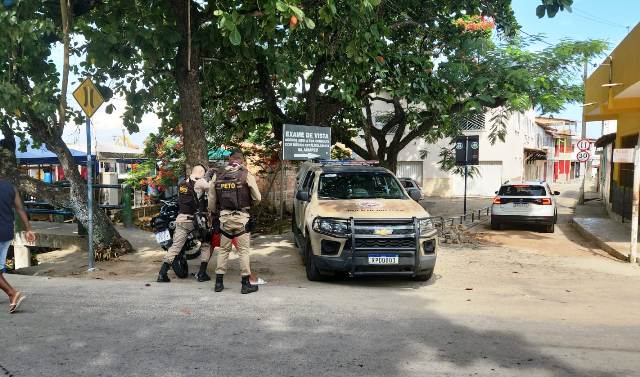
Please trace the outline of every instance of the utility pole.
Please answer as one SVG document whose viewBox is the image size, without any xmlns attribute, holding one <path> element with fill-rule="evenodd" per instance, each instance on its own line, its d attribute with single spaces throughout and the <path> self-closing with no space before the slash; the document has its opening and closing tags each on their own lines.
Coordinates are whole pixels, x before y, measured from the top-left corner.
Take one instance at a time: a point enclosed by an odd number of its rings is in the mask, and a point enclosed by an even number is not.
<svg viewBox="0 0 640 377">
<path fill-rule="evenodd" d="M 580 163 L 581 176 L 581 182 L 580 186 L 578 204 L 584 204 L 585 188 L 586 172 L 587 168 L 587 162 L 583 162 L 585 163 Z M 586 139 L 586 122 L 585 109 L 583 108 L 582 114 L 582 118 L 581 139 Z M 583 68 L 583 90 L 585 89 L 588 72 L 588 59 L 585 57 Z M 582 103 L 586 103 L 586 90 L 585 95 Z"/>
</svg>

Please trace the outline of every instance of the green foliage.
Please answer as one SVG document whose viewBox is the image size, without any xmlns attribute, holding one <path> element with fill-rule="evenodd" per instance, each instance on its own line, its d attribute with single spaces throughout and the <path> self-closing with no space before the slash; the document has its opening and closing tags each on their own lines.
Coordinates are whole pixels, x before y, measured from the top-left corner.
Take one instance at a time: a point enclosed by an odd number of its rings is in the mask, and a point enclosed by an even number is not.
<svg viewBox="0 0 640 377">
<path fill-rule="evenodd" d="M 553 18 L 559 11 L 565 11 L 571 12 L 571 5 L 573 4 L 573 0 L 541 0 L 542 4 L 537 6 L 535 11 L 538 18 L 543 18 L 546 14 L 549 18 Z"/>
</svg>

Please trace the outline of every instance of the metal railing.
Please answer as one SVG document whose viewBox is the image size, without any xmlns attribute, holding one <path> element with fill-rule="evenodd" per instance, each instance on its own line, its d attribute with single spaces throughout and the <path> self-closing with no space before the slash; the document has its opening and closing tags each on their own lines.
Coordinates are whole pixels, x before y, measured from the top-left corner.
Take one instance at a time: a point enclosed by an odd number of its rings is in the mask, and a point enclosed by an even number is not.
<svg viewBox="0 0 640 377">
<path fill-rule="evenodd" d="M 488 217 L 490 216 L 491 206 L 487 206 L 479 209 L 475 209 L 467 212 L 467 214 L 464 214 L 447 218 L 444 221 L 445 224 L 448 224 L 448 226 L 452 226 L 456 224 L 456 223 L 461 225 L 467 223 L 469 218 L 471 223 L 481 220 L 483 216 Z"/>
</svg>

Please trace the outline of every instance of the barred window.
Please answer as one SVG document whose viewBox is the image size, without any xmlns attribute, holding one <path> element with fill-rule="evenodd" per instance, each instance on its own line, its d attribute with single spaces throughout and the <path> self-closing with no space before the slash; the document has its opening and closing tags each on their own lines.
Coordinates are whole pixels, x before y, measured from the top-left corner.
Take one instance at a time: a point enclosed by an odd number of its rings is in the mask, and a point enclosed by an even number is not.
<svg viewBox="0 0 640 377">
<path fill-rule="evenodd" d="M 454 121 L 455 126 L 461 130 L 465 131 L 474 130 L 484 130 L 485 126 L 485 113 L 481 113 L 457 118 Z"/>
</svg>

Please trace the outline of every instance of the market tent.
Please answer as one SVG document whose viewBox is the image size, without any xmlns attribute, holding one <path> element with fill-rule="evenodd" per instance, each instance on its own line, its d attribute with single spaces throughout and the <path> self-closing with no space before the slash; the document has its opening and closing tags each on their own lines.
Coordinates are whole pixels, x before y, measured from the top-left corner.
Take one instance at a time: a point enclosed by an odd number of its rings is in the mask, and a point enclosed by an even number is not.
<svg viewBox="0 0 640 377">
<path fill-rule="evenodd" d="M 55 165 L 59 164 L 58 158 L 54 153 L 50 151 L 43 145 L 39 148 L 34 148 L 31 142 L 27 147 L 26 151 L 22 152 L 19 150 L 16 151 L 16 155 L 19 165 Z M 74 149 L 69 149 L 74 159 L 77 164 L 86 164 L 86 152 L 82 152 Z"/>
<path fill-rule="evenodd" d="M 231 151 L 226 150 L 221 148 L 216 148 L 218 149 L 212 149 L 208 151 L 208 158 L 210 161 L 223 160 L 231 155 Z"/>
</svg>

